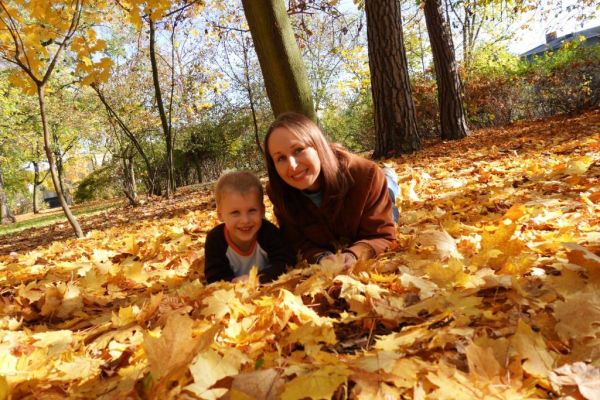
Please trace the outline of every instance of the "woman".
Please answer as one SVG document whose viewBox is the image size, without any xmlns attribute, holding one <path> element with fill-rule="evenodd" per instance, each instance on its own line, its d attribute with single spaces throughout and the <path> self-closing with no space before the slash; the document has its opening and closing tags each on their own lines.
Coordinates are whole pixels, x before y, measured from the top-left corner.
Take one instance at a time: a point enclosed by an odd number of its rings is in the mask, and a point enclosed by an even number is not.
<svg viewBox="0 0 600 400">
<path fill-rule="evenodd" d="M 392 203 L 388 194 L 385 175 L 375 163 L 345 151 L 342 147 L 328 143 L 319 127 L 310 119 L 300 114 L 289 112 L 281 115 L 271 124 L 264 141 L 269 181 L 267 192 L 274 206 L 274 211 L 283 234 L 302 259 L 314 264 L 334 257 L 334 253 L 340 249 L 345 267 L 350 267 L 358 260 L 373 258 L 386 250 L 395 238 L 395 228 L 392 216 Z"/>
</svg>

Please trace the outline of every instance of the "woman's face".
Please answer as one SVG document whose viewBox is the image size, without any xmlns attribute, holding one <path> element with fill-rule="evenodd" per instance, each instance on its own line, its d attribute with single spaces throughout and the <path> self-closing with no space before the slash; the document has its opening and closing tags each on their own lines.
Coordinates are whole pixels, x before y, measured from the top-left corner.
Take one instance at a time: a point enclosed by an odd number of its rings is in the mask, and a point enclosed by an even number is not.
<svg viewBox="0 0 600 400">
<path fill-rule="evenodd" d="M 297 134 L 283 127 L 279 127 L 272 131 L 268 141 L 268 147 L 269 153 L 272 158 L 278 174 L 287 184 L 299 190 L 318 191 L 320 187 L 319 176 L 321 169 L 321 163 L 316 150 L 312 147 L 307 145 L 299 138 Z"/>
</svg>

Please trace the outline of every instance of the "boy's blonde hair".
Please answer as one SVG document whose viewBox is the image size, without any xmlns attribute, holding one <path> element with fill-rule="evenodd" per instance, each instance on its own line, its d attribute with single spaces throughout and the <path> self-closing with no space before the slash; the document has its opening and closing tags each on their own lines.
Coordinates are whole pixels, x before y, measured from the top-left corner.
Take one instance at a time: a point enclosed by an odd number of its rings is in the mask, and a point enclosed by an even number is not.
<svg viewBox="0 0 600 400">
<path fill-rule="evenodd" d="M 217 206 L 218 206 L 225 192 L 237 192 L 243 194 L 245 194 L 254 190 L 257 192 L 259 202 L 262 203 L 264 195 L 262 185 L 258 177 L 253 173 L 249 171 L 232 171 L 224 173 L 220 176 L 216 184 L 215 191 L 215 198 Z"/>
</svg>

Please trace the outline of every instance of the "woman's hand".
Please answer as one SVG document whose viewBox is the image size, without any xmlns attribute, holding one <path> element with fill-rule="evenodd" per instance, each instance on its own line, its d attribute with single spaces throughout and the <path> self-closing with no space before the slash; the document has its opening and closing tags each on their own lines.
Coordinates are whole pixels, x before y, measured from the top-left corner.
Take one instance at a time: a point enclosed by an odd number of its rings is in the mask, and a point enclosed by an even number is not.
<svg viewBox="0 0 600 400">
<path fill-rule="evenodd" d="M 353 253 L 349 252 L 342 252 L 341 254 L 344 266 L 345 271 L 347 272 L 351 270 L 357 262 L 357 258 Z"/>
<path fill-rule="evenodd" d="M 238 276 L 233 279 L 232 281 L 233 283 L 240 282 L 247 282 L 249 278 L 249 274 L 245 274 L 245 275 Z"/>
</svg>

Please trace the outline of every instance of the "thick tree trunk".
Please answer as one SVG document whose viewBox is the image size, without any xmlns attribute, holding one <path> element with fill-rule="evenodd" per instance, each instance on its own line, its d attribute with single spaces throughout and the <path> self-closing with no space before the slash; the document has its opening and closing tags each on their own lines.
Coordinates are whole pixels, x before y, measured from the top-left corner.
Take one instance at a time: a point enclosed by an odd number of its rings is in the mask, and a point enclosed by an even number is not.
<svg viewBox="0 0 600 400">
<path fill-rule="evenodd" d="M 443 15 L 441 0 L 425 0 L 424 12 L 432 50 L 438 89 L 438 99 L 440 115 L 441 135 L 442 139 L 460 139 L 468 136 L 469 132 L 467 125 L 462 97 L 462 87 L 457 67 L 451 33 L 449 26 Z"/>
<path fill-rule="evenodd" d="M 284 0 L 242 0 L 245 14 L 251 33 L 263 75 L 268 96 L 275 116 L 287 111 L 297 111 L 316 121 L 311 90 L 307 75 L 285 6 Z"/>
<path fill-rule="evenodd" d="M 152 74 L 156 100 L 166 145 L 166 154 L 167 160 L 166 164 L 167 174 L 166 197 L 171 198 L 175 190 L 175 186 L 173 154 L 173 143 L 171 127 L 168 121 L 164 106 L 158 73 L 158 69 L 155 46 L 155 28 L 154 23 L 150 17 L 149 23 L 150 29 L 150 57 L 152 70 Z"/>
<path fill-rule="evenodd" d="M 401 24 L 400 0 L 366 0 L 365 7 L 367 19 L 368 50 L 374 108 L 374 113 L 376 136 L 376 146 L 373 156 L 377 158 L 396 154 L 413 152 L 421 148 L 421 141 L 417 130 L 415 106 L 412 97 Z"/>
<path fill-rule="evenodd" d="M 0 224 L 4 224 L 15 223 L 16 219 L 12 213 L 8 204 L 8 199 L 5 192 L 4 187 L 4 182 L 3 173 L 0 165 Z"/>
<path fill-rule="evenodd" d="M 44 147 L 47 158 L 48 158 L 49 168 L 55 191 L 67 219 L 73 228 L 76 235 L 79 239 L 83 237 L 83 233 L 78 222 L 72 213 L 65 199 L 63 192 L 62 192 L 54 160 L 54 156 L 50 142 L 50 134 L 48 129 L 48 125 L 46 117 L 44 91 L 44 86 L 38 84 L 37 87 L 40 110 L 40 114 L 42 123 L 44 142 Z"/>
</svg>

